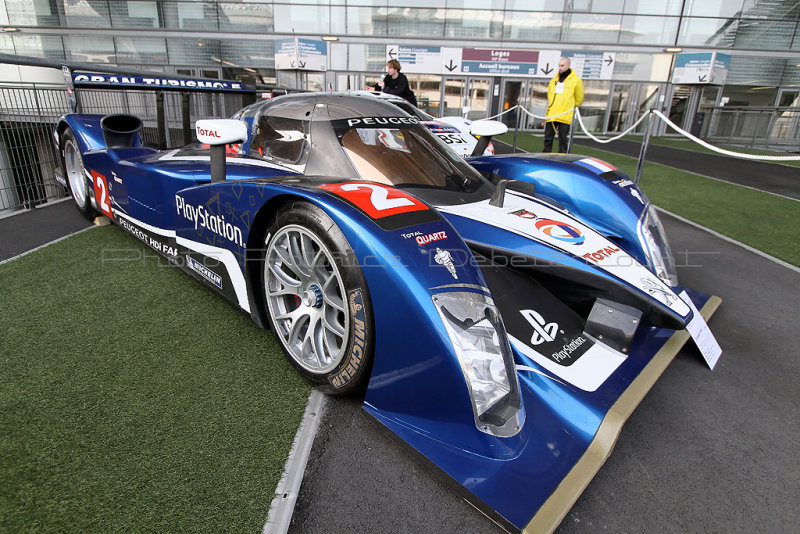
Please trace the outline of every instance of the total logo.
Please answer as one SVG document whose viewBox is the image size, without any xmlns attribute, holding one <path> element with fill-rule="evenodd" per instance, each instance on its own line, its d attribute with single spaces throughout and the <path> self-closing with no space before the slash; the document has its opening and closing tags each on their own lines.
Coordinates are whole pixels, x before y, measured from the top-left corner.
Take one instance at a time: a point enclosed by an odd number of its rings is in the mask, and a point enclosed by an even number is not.
<svg viewBox="0 0 800 534">
<path fill-rule="evenodd" d="M 536 221 L 535 225 L 537 229 L 541 231 L 548 236 L 564 242 L 576 245 L 580 245 L 584 243 L 585 237 L 578 228 L 563 222 L 550 219 L 541 219 Z"/>
<path fill-rule="evenodd" d="M 612 246 L 608 246 L 595 252 L 587 253 L 581 256 L 595 263 L 598 263 L 606 258 L 610 257 L 620 251 L 620 249 Z"/>
<path fill-rule="evenodd" d="M 530 323 L 534 330 L 530 341 L 532 345 L 536 346 L 546 342 L 551 342 L 555 340 L 555 336 L 559 331 L 559 327 L 557 323 L 553 322 L 547 323 L 541 314 L 533 310 L 519 310 L 523 317 Z"/>
<path fill-rule="evenodd" d="M 217 131 L 211 129 L 207 129 L 199 127 L 197 127 L 196 130 L 198 135 L 208 136 L 210 137 L 219 138 L 221 137 Z"/>
</svg>

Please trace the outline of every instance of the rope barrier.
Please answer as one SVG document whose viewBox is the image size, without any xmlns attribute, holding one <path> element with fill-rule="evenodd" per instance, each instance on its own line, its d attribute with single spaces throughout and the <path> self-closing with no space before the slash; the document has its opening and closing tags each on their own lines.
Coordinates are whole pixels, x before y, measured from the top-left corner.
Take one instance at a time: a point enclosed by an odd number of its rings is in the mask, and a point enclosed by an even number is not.
<svg viewBox="0 0 800 534">
<path fill-rule="evenodd" d="M 597 138 L 590 132 L 588 130 L 583 122 L 582 117 L 578 108 L 575 108 L 576 116 L 581 127 L 585 134 L 597 143 L 605 144 L 620 139 L 637 128 L 642 121 L 649 116 L 650 112 L 644 114 L 629 128 L 623 132 L 611 138 L 603 139 Z"/>
<path fill-rule="evenodd" d="M 771 161 L 800 161 L 800 156 L 774 156 L 751 154 L 732 151 L 716 147 L 708 143 L 675 125 L 669 118 L 659 111 L 655 110 L 652 112 L 678 133 L 704 147 L 721 154 L 745 159 Z"/>
<path fill-rule="evenodd" d="M 580 110 L 576 107 L 559 114 L 551 116 L 539 116 L 529 111 L 520 105 L 516 105 L 494 116 L 479 120 L 489 120 L 494 119 L 519 108 L 531 118 L 545 120 L 551 120 L 570 113 L 574 112 L 582 131 L 595 142 L 603 144 L 617 140 L 627 135 L 633 131 L 651 114 L 662 120 L 672 129 L 679 134 L 714 152 L 728 156 L 751 160 L 774 161 L 800 161 L 800 156 L 776 156 L 753 154 L 733 151 L 716 147 L 680 128 L 661 112 L 657 110 L 651 110 L 644 114 L 630 127 L 623 132 L 611 138 L 601 139 L 592 134 L 585 126 Z"/>
</svg>

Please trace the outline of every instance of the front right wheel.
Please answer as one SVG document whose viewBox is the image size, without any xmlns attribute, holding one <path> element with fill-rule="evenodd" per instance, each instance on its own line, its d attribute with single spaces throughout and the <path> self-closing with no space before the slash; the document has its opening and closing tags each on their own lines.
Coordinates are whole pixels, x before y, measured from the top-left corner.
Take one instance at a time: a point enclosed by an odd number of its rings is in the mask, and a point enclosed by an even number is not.
<svg viewBox="0 0 800 534">
<path fill-rule="evenodd" d="M 326 213 L 310 203 L 297 201 L 290 204 L 280 211 L 267 232 L 263 282 L 268 314 L 273 328 L 290 360 L 303 376 L 327 393 L 343 394 L 362 388 L 368 380 L 373 357 L 373 327 L 371 303 L 365 280 L 354 254 L 341 231 Z"/>
</svg>

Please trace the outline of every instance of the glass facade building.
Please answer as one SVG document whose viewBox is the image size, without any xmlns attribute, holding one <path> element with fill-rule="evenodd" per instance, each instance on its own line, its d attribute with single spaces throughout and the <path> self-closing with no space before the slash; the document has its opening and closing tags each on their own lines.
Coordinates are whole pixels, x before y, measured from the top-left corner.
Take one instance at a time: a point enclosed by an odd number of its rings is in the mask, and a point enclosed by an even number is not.
<svg viewBox="0 0 800 534">
<path fill-rule="evenodd" d="M 209 1 L 135 0 L 0 0 L 0 53 L 123 66 L 204 77 L 249 78 L 266 84 L 280 83 L 314 89 L 359 89 L 378 78 L 387 58 L 386 44 L 519 50 L 597 51 L 615 53 L 616 64 L 610 79 L 587 80 L 587 114 L 593 130 L 615 132 L 632 123 L 643 108 L 661 104 L 689 129 L 699 114 L 721 105 L 771 108 L 800 106 L 800 4 L 795 0 L 232 0 Z M 477 118 L 519 103 L 535 110 L 544 106 L 547 79 L 430 74 L 408 74 L 420 101 L 434 114 L 448 113 L 467 104 Z M 675 55 L 666 50 L 677 47 L 690 52 L 722 52 L 732 57 L 725 86 L 670 84 Z M 296 36 L 318 39 L 325 35 L 339 38 L 328 45 L 327 72 L 282 72 L 275 69 L 275 39 Z"/>
</svg>

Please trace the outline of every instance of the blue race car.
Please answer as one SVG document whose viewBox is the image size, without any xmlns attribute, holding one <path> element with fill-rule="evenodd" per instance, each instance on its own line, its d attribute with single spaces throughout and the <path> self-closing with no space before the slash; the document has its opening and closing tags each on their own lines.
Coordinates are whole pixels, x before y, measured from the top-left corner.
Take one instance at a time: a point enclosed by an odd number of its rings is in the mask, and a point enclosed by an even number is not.
<svg viewBox="0 0 800 534">
<path fill-rule="evenodd" d="M 622 173 L 604 162 L 578 156 L 494 156 L 463 160 L 415 118 L 392 105 L 368 96 L 305 93 L 280 97 L 250 105 L 228 120 L 196 121 L 197 144 L 162 152 L 142 146 L 139 118 L 125 115 L 66 115 L 57 126 L 54 138 L 63 157 L 63 177 L 79 210 L 89 218 L 104 214 L 252 317 L 257 324 L 274 332 L 291 362 L 303 376 L 330 394 L 366 390 L 364 409 L 469 492 L 467 497 L 507 529 L 553 530 L 608 455 L 622 423 L 686 340 L 686 324 L 712 314 L 720 299 L 678 287 L 662 227 L 645 195 Z M 474 128 L 484 144 L 498 132 L 476 120 Z"/>
</svg>

